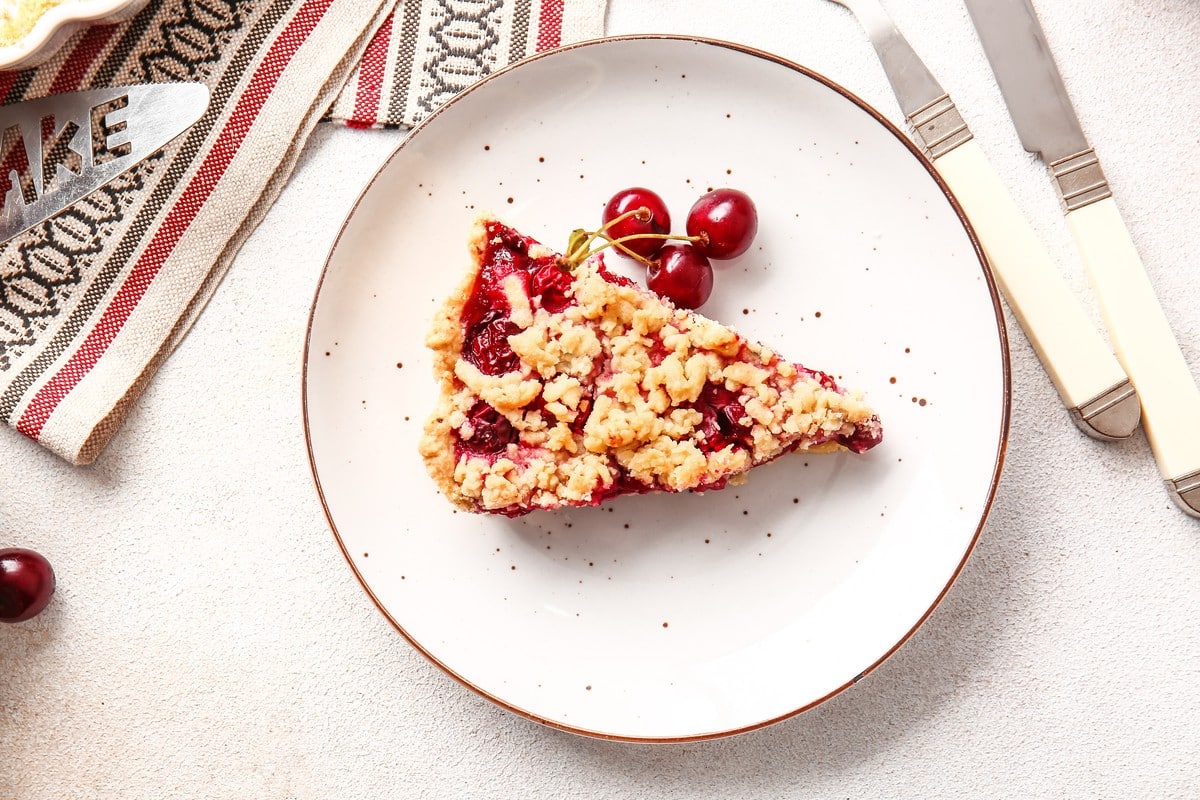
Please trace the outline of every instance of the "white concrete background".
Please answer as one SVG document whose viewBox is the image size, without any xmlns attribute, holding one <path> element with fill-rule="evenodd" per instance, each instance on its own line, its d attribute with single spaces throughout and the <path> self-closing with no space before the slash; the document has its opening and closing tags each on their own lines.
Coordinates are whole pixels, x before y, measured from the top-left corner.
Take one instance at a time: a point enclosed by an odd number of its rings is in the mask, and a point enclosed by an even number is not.
<svg viewBox="0 0 1200 800">
<path fill-rule="evenodd" d="M 609 743 L 549 730 L 505 712 L 452 682 L 407 645 L 361 591 L 333 542 L 312 485 L 300 419 L 300 364 L 308 308 L 325 253 L 351 201 L 400 135 L 321 127 L 288 189 L 246 246 L 197 326 L 155 379 L 104 456 L 92 468 L 73 468 L 9 431 L 0 431 L 0 545 L 32 546 L 52 559 L 60 581 L 55 601 L 38 620 L 0 629 L 0 799 L 79 798 L 839 798 L 860 797 L 1183 798 L 1200 791 L 1200 526 L 1169 504 L 1142 436 L 1121 444 L 1098 444 L 1073 429 L 1021 332 L 1010 317 L 1015 403 L 1007 463 L 990 520 L 956 585 L 916 635 L 866 680 L 817 708 L 764 730 L 713 742 L 668 746 Z M 1200 4 L 1189 0 L 1039 0 L 1039 9 L 1068 85 L 1193 371 L 1200 374 L 1200 69 Z M 899 123 L 898 109 L 865 37 L 847 12 L 823 0 L 766 0 L 736 5 L 718 0 L 610 0 L 608 33 L 677 32 L 725 38 L 779 53 L 833 77 Z M 957 0 L 891 0 L 893 16 L 951 94 L 1076 288 L 1087 288 L 1043 167 L 1020 148 L 964 9 Z"/>
</svg>

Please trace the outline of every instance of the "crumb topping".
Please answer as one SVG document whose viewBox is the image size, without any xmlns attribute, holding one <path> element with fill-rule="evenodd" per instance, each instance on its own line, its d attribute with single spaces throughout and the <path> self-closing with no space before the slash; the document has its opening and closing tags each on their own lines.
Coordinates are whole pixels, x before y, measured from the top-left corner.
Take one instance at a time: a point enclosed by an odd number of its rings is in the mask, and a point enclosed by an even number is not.
<svg viewBox="0 0 1200 800">
<path fill-rule="evenodd" d="M 596 504 L 616 494 L 717 489 L 754 466 L 794 450 L 868 449 L 881 441 L 880 423 L 859 393 L 845 392 L 826 375 L 780 359 L 774 352 L 699 314 L 682 310 L 607 272 L 597 256 L 565 272 L 552 252 L 494 220 L 482 219 L 474 230 L 472 268 L 428 334 L 442 395 L 422 438 L 421 451 L 445 495 L 462 508 L 516 515 L 537 508 Z"/>
</svg>

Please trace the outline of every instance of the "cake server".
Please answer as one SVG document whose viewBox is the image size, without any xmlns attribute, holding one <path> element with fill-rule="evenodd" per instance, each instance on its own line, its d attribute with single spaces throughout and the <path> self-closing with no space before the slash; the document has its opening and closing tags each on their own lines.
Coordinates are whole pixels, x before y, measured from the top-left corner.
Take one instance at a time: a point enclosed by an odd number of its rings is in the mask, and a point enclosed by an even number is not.
<svg viewBox="0 0 1200 800">
<path fill-rule="evenodd" d="M 1082 257 L 1116 351 L 1141 399 L 1145 431 L 1169 494 L 1187 513 L 1200 517 L 1200 393 L 1116 205 L 1097 156 L 1084 135 L 1030 0 L 966 0 L 966 4 L 1024 148 L 1039 155 L 1047 165 L 1061 199 L 1068 225 Z"/>
<path fill-rule="evenodd" d="M 206 85 L 198 83 L 168 83 L 121 86 L 61 94 L 0 106 L 0 244 L 57 213 L 155 153 L 194 124 L 208 108 L 210 94 Z"/>
<path fill-rule="evenodd" d="M 1122 368 L 994 170 L 952 100 L 909 45 L 878 0 L 832 0 L 851 10 L 865 29 L 918 143 L 955 195 L 977 233 L 1004 296 L 1026 334 L 1075 423 L 1086 433 L 1098 439 L 1124 439 L 1134 432 L 1142 415 L 1137 395 Z"/>
</svg>

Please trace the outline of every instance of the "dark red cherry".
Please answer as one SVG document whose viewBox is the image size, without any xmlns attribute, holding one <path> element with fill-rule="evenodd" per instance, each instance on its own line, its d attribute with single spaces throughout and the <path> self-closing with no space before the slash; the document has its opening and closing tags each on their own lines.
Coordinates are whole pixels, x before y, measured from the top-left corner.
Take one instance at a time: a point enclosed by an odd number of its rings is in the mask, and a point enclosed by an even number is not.
<svg viewBox="0 0 1200 800">
<path fill-rule="evenodd" d="M 678 307 L 692 309 L 698 308 L 710 297 L 713 285 L 713 270 L 707 257 L 688 244 L 666 244 L 647 271 L 647 285 L 654 292 L 669 299 Z"/>
<path fill-rule="evenodd" d="M 516 369 L 519 365 L 520 361 L 508 342 L 508 337 L 521 331 L 502 311 L 494 310 L 488 312 L 466 332 L 463 357 L 476 366 L 485 375 L 500 375 Z"/>
<path fill-rule="evenodd" d="M 663 235 L 670 232 L 671 220 L 666 204 L 657 193 L 642 187 L 633 187 L 617 192 L 606 204 L 602 217 L 603 224 L 607 224 L 621 215 L 643 207 L 649 211 L 649 220 L 641 220 L 632 215 L 606 229 L 607 235 L 614 239 L 632 235 L 656 234 Z M 663 246 L 665 240 L 657 238 L 644 238 L 622 243 L 624 247 L 648 259 L 653 258 Z"/>
<path fill-rule="evenodd" d="M 465 448 L 482 455 L 494 455 L 504 451 L 508 444 L 518 442 L 518 432 L 497 410 L 485 402 L 479 401 L 472 407 L 467 416 L 472 429 L 472 434 L 470 438 L 461 442 Z"/>
<path fill-rule="evenodd" d="M 704 452 L 713 452 L 721 450 L 733 443 L 750 449 L 750 428 L 741 424 L 747 416 L 744 407 L 739 401 L 739 395 L 722 385 L 709 382 L 705 385 L 693 406 L 703 416 L 697 430 L 705 435 L 701 447 Z"/>
<path fill-rule="evenodd" d="M 758 225 L 756 208 L 750 197 L 740 190 L 729 188 L 720 188 L 711 191 L 699 198 L 689 211 L 686 228 L 687 235 L 702 237 L 692 245 L 711 259 L 730 259 L 742 254 L 749 248 L 757 232 Z"/>
<path fill-rule="evenodd" d="M 31 550 L 20 548 L 0 548 L 0 622 L 13 623 L 25 621 L 35 616 L 43 610 L 49 602 L 55 590 L 56 584 L 55 576 L 50 564 L 42 555 Z"/>
<path fill-rule="evenodd" d="M 571 273 L 557 264 L 555 259 L 550 258 L 540 263 L 531 274 L 530 287 L 530 297 L 537 299 L 541 307 L 552 313 L 559 313 L 572 303 L 568 294 L 570 290 L 572 281 Z"/>
</svg>

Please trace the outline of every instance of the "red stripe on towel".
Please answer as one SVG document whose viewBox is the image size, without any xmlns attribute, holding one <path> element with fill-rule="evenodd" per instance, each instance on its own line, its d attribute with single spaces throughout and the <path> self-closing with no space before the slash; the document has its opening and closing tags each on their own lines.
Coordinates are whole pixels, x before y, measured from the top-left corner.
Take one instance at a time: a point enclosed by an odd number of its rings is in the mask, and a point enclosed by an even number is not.
<svg viewBox="0 0 1200 800">
<path fill-rule="evenodd" d="M 55 77 L 47 93 L 50 95 L 73 91 L 80 89 L 87 74 L 116 32 L 118 25 L 90 27 L 79 40 Z"/>
<path fill-rule="evenodd" d="M 537 52 L 560 46 L 562 38 L 564 0 L 541 0 L 536 45 Z"/>
<path fill-rule="evenodd" d="M 360 128 L 369 128 L 378 122 L 378 115 L 382 90 L 387 63 L 388 51 L 392 36 L 394 14 L 387 17 L 368 45 L 360 64 L 355 97 L 355 105 L 352 117 L 346 121 L 347 127 Z"/>
</svg>

